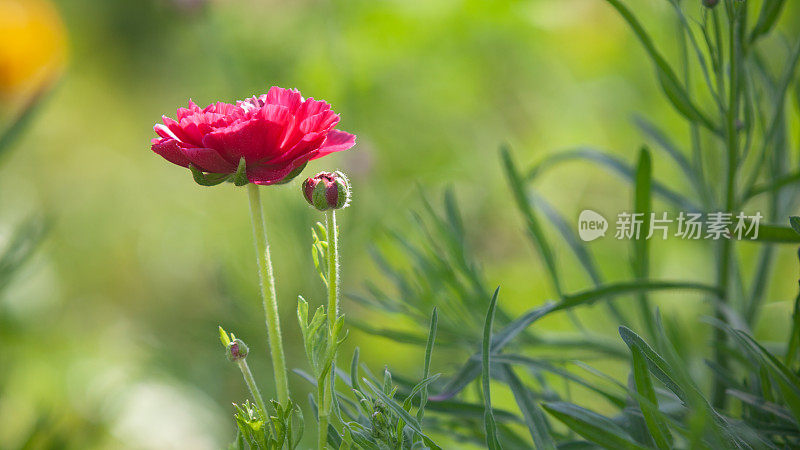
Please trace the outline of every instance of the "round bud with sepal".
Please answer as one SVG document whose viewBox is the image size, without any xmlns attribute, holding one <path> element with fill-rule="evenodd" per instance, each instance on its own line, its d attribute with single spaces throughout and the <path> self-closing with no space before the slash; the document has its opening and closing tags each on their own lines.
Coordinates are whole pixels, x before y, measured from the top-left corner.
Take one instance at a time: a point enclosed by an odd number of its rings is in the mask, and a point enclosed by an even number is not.
<svg viewBox="0 0 800 450">
<path fill-rule="evenodd" d="M 308 203 L 318 210 L 323 211 L 334 209 L 341 209 L 349 206 L 351 195 L 351 190 L 349 180 L 342 172 L 337 171 L 335 172 L 321 172 L 307 179 L 303 183 L 302 188 L 304 196 Z"/>
</svg>

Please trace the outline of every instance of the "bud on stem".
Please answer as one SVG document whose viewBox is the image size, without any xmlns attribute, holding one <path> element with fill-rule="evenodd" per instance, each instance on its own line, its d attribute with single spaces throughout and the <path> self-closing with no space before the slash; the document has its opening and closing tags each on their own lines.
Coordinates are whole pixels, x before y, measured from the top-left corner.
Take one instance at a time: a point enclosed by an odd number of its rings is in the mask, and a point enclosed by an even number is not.
<svg viewBox="0 0 800 450">
<path fill-rule="evenodd" d="M 308 203 L 318 210 L 323 211 L 334 209 L 341 209 L 347 207 L 350 201 L 351 195 L 349 180 L 342 172 L 337 171 L 335 172 L 321 172 L 307 179 L 303 183 L 302 188 L 304 196 Z"/>
</svg>

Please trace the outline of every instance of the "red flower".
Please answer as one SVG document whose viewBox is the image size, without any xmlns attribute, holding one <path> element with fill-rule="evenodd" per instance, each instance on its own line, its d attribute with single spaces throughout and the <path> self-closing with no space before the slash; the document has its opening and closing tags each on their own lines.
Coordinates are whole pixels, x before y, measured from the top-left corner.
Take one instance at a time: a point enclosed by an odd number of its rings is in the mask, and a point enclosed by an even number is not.
<svg viewBox="0 0 800 450">
<path fill-rule="evenodd" d="M 219 102 L 202 109 L 190 101 L 189 108 L 178 108 L 177 121 L 165 116 L 162 124 L 156 124 L 153 129 L 160 137 L 152 140 L 152 150 L 172 163 L 198 171 L 214 174 L 235 175 L 243 158 L 247 180 L 255 184 L 268 185 L 287 181 L 297 175 L 309 161 L 339 151 L 351 148 L 357 136 L 334 129 L 340 119 L 327 102 L 303 98 L 298 90 L 272 87 L 267 94 L 241 101 L 235 105 Z M 214 178 L 223 181 L 229 177 Z"/>
</svg>

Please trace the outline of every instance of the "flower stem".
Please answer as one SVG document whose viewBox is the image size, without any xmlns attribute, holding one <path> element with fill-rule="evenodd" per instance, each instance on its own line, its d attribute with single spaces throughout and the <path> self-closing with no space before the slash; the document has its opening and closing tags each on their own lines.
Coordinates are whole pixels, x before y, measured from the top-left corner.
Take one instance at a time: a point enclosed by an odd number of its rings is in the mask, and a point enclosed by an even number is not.
<svg viewBox="0 0 800 450">
<path fill-rule="evenodd" d="M 265 403 L 261 394 L 257 386 L 249 366 L 244 358 L 236 362 L 241 372 L 254 400 L 266 418 L 268 415 Z"/>
<path fill-rule="evenodd" d="M 289 398 L 289 392 L 284 352 L 280 327 L 274 277 L 262 208 L 260 198 L 259 187 L 254 184 L 248 184 L 248 190 L 254 239 L 256 247 L 261 293 L 268 334 L 268 338 L 278 400 L 282 405 L 286 405 Z"/>
<path fill-rule="evenodd" d="M 330 403 L 327 399 L 329 397 L 327 385 L 328 385 L 325 381 L 325 377 L 324 375 L 317 380 L 318 396 L 317 404 L 318 408 L 318 450 L 325 450 L 327 447 L 327 434 Z"/>
<path fill-rule="evenodd" d="M 327 310 L 329 337 L 328 347 L 330 354 L 331 367 L 323 369 L 323 374 L 318 380 L 318 417 L 319 421 L 318 432 L 318 450 L 326 449 L 328 423 L 332 406 L 332 395 L 336 394 L 330 390 L 329 384 L 326 380 L 328 373 L 332 373 L 336 360 L 337 342 L 338 336 L 334 336 L 334 327 L 339 315 L 339 290 L 338 286 L 339 266 L 338 237 L 338 228 L 336 222 L 335 210 L 330 210 L 325 213 L 328 248 L 327 253 L 328 271 L 327 275 L 328 289 L 328 306 Z"/>
<path fill-rule="evenodd" d="M 328 308 L 329 330 L 332 332 L 334 325 L 339 314 L 339 289 L 338 285 L 339 267 L 338 236 L 338 228 L 336 222 L 335 210 L 330 210 L 326 212 L 326 222 L 328 246 L 328 272 L 327 276 L 328 284 Z"/>
</svg>

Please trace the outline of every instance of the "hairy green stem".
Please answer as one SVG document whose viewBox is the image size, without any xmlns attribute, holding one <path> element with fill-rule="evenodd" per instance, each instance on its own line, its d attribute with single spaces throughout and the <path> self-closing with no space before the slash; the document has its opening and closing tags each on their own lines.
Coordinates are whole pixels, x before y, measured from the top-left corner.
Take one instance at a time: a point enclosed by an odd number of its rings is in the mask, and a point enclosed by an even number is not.
<svg viewBox="0 0 800 450">
<path fill-rule="evenodd" d="M 250 391 L 251 395 L 259 408 L 266 417 L 268 414 L 264 400 L 258 388 L 248 364 L 244 358 L 237 361 L 237 365 L 242 373 L 244 379 L 247 386 Z"/>
<path fill-rule="evenodd" d="M 332 331 L 339 314 L 339 285 L 338 281 L 339 273 L 338 231 L 336 220 L 335 210 L 331 210 L 326 213 L 326 223 L 328 247 L 327 252 L 328 271 L 327 275 L 328 287 L 328 308 L 329 330 Z"/>
<path fill-rule="evenodd" d="M 317 382 L 317 388 L 318 423 L 318 450 L 325 450 L 327 447 L 327 433 L 329 418 L 330 403 L 328 400 L 329 395 L 327 385 L 325 381 L 326 376 L 322 375 Z"/>
<path fill-rule="evenodd" d="M 259 187 L 254 184 L 248 184 L 248 190 L 254 239 L 256 248 L 260 282 L 261 293 L 267 328 L 268 338 L 278 400 L 282 405 L 286 405 L 289 398 L 289 392 L 285 359 L 281 334 L 274 276 L 271 262 L 270 253 L 263 213 L 260 198 Z"/>
<path fill-rule="evenodd" d="M 334 336 L 334 328 L 339 315 L 339 266 L 338 233 L 335 210 L 330 210 L 325 213 L 328 249 L 327 247 L 327 262 L 328 306 L 327 310 L 329 337 L 328 348 L 331 353 L 330 357 L 331 367 L 324 369 L 322 374 L 318 380 L 318 416 L 319 420 L 318 435 L 318 450 L 326 449 L 327 439 L 327 429 L 332 406 L 332 395 L 336 394 L 329 391 L 329 385 L 325 380 L 328 373 L 333 370 L 335 362 L 338 336 Z"/>
</svg>

